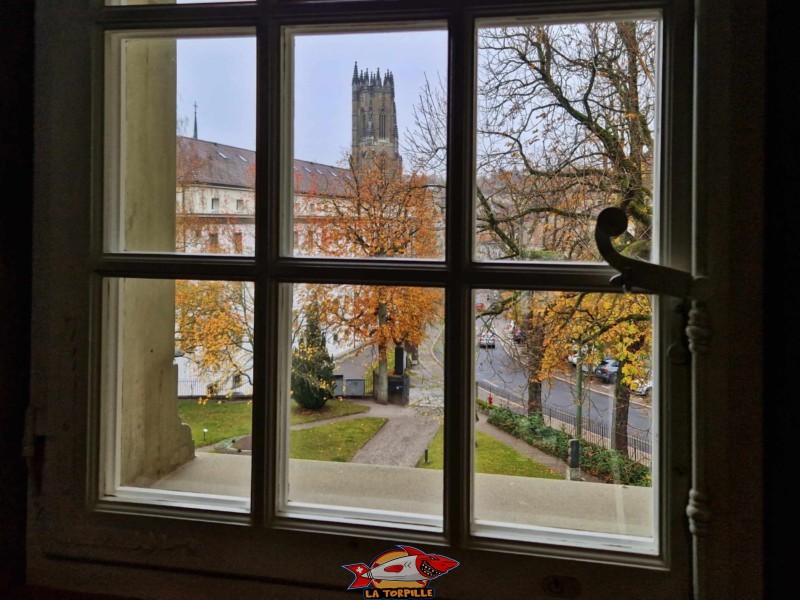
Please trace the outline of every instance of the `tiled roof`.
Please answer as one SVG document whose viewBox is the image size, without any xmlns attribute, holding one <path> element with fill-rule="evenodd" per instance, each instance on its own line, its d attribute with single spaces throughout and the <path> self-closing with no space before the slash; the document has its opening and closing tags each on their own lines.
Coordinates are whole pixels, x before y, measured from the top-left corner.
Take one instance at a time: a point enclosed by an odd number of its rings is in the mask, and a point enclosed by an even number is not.
<svg viewBox="0 0 800 600">
<path fill-rule="evenodd" d="M 179 172 L 185 183 L 250 189 L 254 188 L 256 155 L 254 151 L 188 137 L 178 136 L 177 140 Z M 348 169 L 301 160 L 294 160 L 293 167 L 296 194 L 317 195 L 341 195 L 344 191 L 344 180 L 350 177 Z"/>
</svg>

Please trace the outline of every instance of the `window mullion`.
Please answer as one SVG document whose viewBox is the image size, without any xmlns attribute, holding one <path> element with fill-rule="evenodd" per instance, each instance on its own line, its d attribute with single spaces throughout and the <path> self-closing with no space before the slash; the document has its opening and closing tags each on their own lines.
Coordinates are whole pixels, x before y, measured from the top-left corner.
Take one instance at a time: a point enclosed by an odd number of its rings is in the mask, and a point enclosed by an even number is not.
<svg viewBox="0 0 800 600">
<path fill-rule="evenodd" d="M 257 35 L 257 159 L 256 182 L 257 228 L 256 268 L 257 272 L 256 291 L 255 338 L 254 366 L 256 403 L 253 412 L 253 519 L 256 526 L 268 523 L 274 513 L 280 473 L 278 450 L 280 412 L 279 408 L 281 373 L 280 354 L 282 337 L 268 332 L 278 332 L 283 314 L 278 285 L 274 280 L 273 265 L 278 254 L 282 230 L 281 215 L 282 182 L 280 177 L 283 151 L 288 145 L 281 124 L 281 63 L 282 39 L 279 25 L 273 20 L 265 18 L 259 24 Z"/>
<path fill-rule="evenodd" d="M 450 54 L 448 95 L 449 117 L 448 127 L 447 242 L 447 258 L 450 275 L 446 296 L 445 369 L 445 420 L 444 521 L 445 533 L 453 545 L 460 546 L 469 532 L 472 494 L 471 458 L 473 409 L 471 400 L 472 356 L 471 292 L 466 287 L 466 274 L 472 256 L 472 175 L 474 160 L 474 89 L 475 83 L 474 18 L 459 11 L 449 20 Z"/>
</svg>

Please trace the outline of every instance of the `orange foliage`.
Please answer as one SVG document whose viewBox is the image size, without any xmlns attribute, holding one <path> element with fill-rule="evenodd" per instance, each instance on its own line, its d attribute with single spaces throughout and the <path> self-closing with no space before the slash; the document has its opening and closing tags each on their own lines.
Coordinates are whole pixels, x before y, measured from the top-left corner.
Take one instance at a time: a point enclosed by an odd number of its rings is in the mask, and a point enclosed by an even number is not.
<svg viewBox="0 0 800 600">
<path fill-rule="evenodd" d="M 415 174 L 404 176 L 377 163 L 363 168 L 350 168 L 346 176 L 333 184 L 320 178 L 308 189 L 306 205 L 313 201 L 314 209 L 303 219 L 297 214 L 296 221 L 304 220 L 307 230 L 298 243 L 303 254 L 344 257 L 383 257 L 428 258 L 442 256 L 437 230 L 442 218 L 434 197 L 422 176 Z"/>
<path fill-rule="evenodd" d="M 196 281 L 178 280 L 176 284 L 176 344 L 179 350 L 190 357 L 202 372 L 211 376 L 216 380 L 222 381 L 236 374 L 247 375 L 251 367 L 252 351 L 252 284 L 248 282 L 220 281 Z"/>
</svg>

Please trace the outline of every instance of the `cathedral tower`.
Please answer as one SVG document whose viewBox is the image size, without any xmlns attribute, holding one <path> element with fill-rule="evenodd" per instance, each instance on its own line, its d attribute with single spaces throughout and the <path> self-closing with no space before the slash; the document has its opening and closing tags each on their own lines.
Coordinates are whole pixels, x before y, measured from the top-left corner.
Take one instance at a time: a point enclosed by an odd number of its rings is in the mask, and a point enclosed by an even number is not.
<svg viewBox="0 0 800 600">
<path fill-rule="evenodd" d="M 393 74 L 388 70 L 382 79 L 379 68 L 374 74 L 367 71 L 359 71 L 355 62 L 352 81 L 352 155 L 355 167 L 372 166 L 377 158 L 381 157 L 389 169 L 400 173 L 402 169 L 402 162 L 399 152 L 394 83 Z"/>
</svg>

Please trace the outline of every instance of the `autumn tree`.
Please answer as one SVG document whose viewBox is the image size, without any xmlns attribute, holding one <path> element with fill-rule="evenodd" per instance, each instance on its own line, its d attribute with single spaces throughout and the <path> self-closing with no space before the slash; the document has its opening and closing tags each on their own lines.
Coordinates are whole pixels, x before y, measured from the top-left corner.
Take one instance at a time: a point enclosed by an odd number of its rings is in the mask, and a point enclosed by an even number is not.
<svg viewBox="0 0 800 600">
<path fill-rule="evenodd" d="M 325 337 L 320 327 L 319 316 L 319 307 L 313 303 L 308 306 L 303 334 L 292 351 L 292 362 L 291 387 L 293 399 L 302 407 L 311 410 L 318 410 L 324 407 L 325 403 L 332 397 L 334 386 L 334 362 L 327 349 Z"/>
<path fill-rule="evenodd" d="M 303 224 L 310 230 L 302 239 L 304 253 L 317 256 L 372 258 L 429 258 L 441 256 L 440 226 L 442 217 L 435 198 L 424 177 L 414 173 L 406 175 L 396 171 L 379 156 L 373 161 L 366 161 L 359 167 L 351 160 L 347 174 L 334 189 L 328 187 L 314 197 L 317 212 Z M 393 286 L 309 286 L 306 292 L 307 301 L 317 302 L 323 323 L 332 330 L 341 331 L 344 336 L 377 348 L 378 365 L 374 381 L 374 393 L 378 402 L 386 403 L 388 384 L 388 351 L 390 346 L 419 345 L 424 338 L 428 326 L 441 315 L 442 292 L 433 288 Z"/>
<path fill-rule="evenodd" d="M 333 186 L 321 177 L 313 180 L 307 195 L 314 200 L 315 210 L 301 224 L 310 230 L 300 241 L 302 252 L 307 255 L 365 258 L 434 258 L 442 255 L 440 235 L 442 216 L 433 193 L 426 178 L 416 173 L 404 175 L 395 171 L 380 156 L 374 161 L 366 161 L 365 166 L 357 167 L 351 159 L 345 177 Z"/>
<path fill-rule="evenodd" d="M 621 241 L 637 256 L 647 257 L 652 230 L 653 163 L 655 104 L 656 22 L 648 20 L 483 28 L 478 35 L 479 67 L 476 213 L 478 242 L 492 258 L 598 260 L 592 237 L 595 217 L 602 208 L 611 205 L 620 206 L 633 222 L 632 229 Z M 415 110 L 415 128 L 407 138 L 406 150 L 417 164 L 437 171 L 443 167 L 446 113 L 444 88 L 426 82 Z"/>
<path fill-rule="evenodd" d="M 611 446 L 621 452 L 628 453 L 628 413 L 631 391 L 636 381 L 646 379 L 651 365 L 650 350 L 652 346 L 652 314 L 649 297 L 639 294 L 578 293 L 560 292 L 552 294 L 552 299 L 541 308 L 536 318 L 544 325 L 544 339 L 541 366 L 541 373 L 554 373 L 563 369 L 564 357 L 578 350 L 582 355 L 576 366 L 578 379 L 582 374 L 582 361 L 597 364 L 604 356 L 611 356 L 619 361 L 619 370 L 614 386 L 614 398 L 611 421 Z M 579 409 L 583 398 L 578 397 Z"/>
<path fill-rule="evenodd" d="M 592 237 L 597 215 L 603 207 L 618 206 L 625 211 L 631 225 L 617 241 L 619 251 L 639 258 L 649 258 L 653 224 L 654 149 L 657 22 L 644 19 L 636 21 L 613 21 L 483 28 L 478 32 L 478 126 L 476 175 L 476 244 L 479 257 L 500 259 L 596 261 L 600 259 Z M 555 371 L 554 355 L 561 361 L 586 341 L 616 349 L 624 368 L 629 369 L 650 351 L 645 339 L 624 344 L 623 322 L 637 322 L 642 313 L 640 302 L 622 297 L 615 303 L 597 303 L 592 310 L 596 331 L 589 327 L 579 333 L 568 325 L 555 328 L 557 318 L 576 319 L 589 304 L 583 295 L 538 294 L 531 310 L 532 294 L 517 291 L 501 308 L 525 330 L 525 344 L 516 351 L 516 361 L 528 376 L 528 409 L 535 412 L 541 405 L 541 382 Z M 414 114 L 416 126 L 406 145 L 406 152 L 423 168 L 442 170 L 446 136 L 446 106 L 444 88 L 426 81 Z M 615 396 L 616 446 L 624 445 L 622 419 L 627 418 L 630 379 L 619 379 Z M 608 323 L 621 323 L 605 331 Z M 612 342 L 615 332 L 622 337 Z"/>
<path fill-rule="evenodd" d="M 214 383 L 223 383 L 236 376 L 250 379 L 252 370 L 253 310 L 253 287 L 251 282 L 224 281 L 178 280 L 176 284 L 176 348 L 196 365 L 200 375 Z"/>
</svg>

